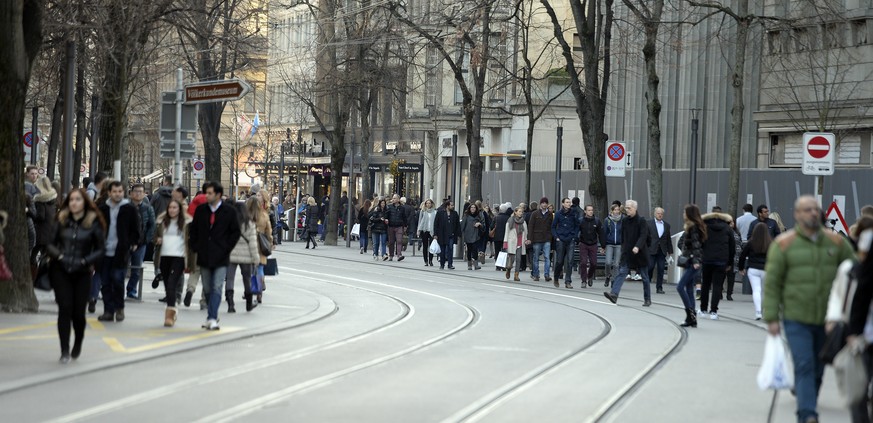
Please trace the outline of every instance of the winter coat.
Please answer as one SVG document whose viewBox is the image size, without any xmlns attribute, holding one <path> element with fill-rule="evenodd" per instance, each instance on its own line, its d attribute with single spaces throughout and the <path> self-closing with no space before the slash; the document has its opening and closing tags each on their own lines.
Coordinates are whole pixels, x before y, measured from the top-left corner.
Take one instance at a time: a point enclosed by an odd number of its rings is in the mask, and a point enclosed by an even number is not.
<svg viewBox="0 0 873 423">
<path fill-rule="evenodd" d="M 237 264 L 251 264 L 260 263 L 260 256 L 258 246 L 258 237 L 256 227 L 253 222 L 241 227 L 241 235 L 236 245 L 231 252 L 230 257 L 230 263 Z"/>
<path fill-rule="evenodd" d="M 368 231 L 368 211 L 362 207 L 358 210 L 356 219 L 358 224 L 360 224 L 360 232 L 363 237 Z"/>
<path fill-rule="evenodd" d="M 768 322 L 780 321 L 780 319 L 791 320 L 811 325 L 824 325 L 828 298 L 839 265 L 844 261 L 855 257 L 854 252 L 848 241 L 839 234 L 821 229 L 814 240 L 800 231 L 790 230 L 776 238 L 767 252 L 766 273 L 763 296 L 763 321 Z"/>
<path fill-rule="evenodd" d="M 155 191 L 153 197 L 151 201 L 151 205 L 153 209 L 155 215 L 160 215 L 166 211 L 168 204 L 172 201 L 172 197 L 173 187 L 169 186 L 162 186 Z"/>
<path fill-rule="evenodd" d="M 526 253 L 526 246 L 524 242 L 527 238 L 527 224 L 523 220 L 520 225 L 515 223 L 511 217 L 504 226 L 504 230 L 505 234 L 503 240 L 506 245 L 506 251 L 511 254 L 515 254 L 517 249 L 520 250 L 520 254 L 525 255 Z M 520 246 L 518 243 L 518 234 L 519 230 L 521 231 L 522 243 Z"/>
<path fill-rule="evenodd" d="M 579 230 L 579 217 L 572 208 L 564 209 L 563 207 L 558 211 L 556 212 L 551 227 L 552 236 L 558 241 L 568 242 L 577 238 Z"/>
<path fill-rule="evenodd" d="M 184 253 L 185 255 L 184 260 L 187 268 L 194 268 L 196 263 L 189 263 L 190 258 L 188 254 L 190 250 L 189 240 L 189 229 L 192 218 L 186 214 L 184 216 L 185 224 L 183 230 L 182 236 L 185 243 Z M 167 217 L 165 212 L 157 218 L 155 225 L 155 234 L 154 232 L 155 239 L 164 237 L 165 228 L 163 224 L 164 221 Z M 155 245 L 154 247 L 153 260 L 156 267 L 160 268 L 160 264 L 162 245 Z M 176 224 L 173 222 L 169 224 Z"/>
<path fill-rule="evenodd" d="M 147 244 L 153 242 L 156 229 L 156 215 L 152 206 L 147 202 L 143 200 L 138 207 L 140 217 L 141 229 L 141 233 L 143 237 L 138 244 L 141 245 Z"/>
<path fill-rule="evenodd" d="M 99 222 L 97 213 L 93 211 L 87 211 L 81 219 L 76 221 L 67 208 L 58 214 L 58 222 L 53 239 L 46 247 L 47 255 L 53 259 L 53 263 L 66 273 L 82 272 L 99 263 L 105 254 L 105 238 L 103 227 Z M 52 280 L 53 284 L 66 282 L 66 280 Z"/>
<path fill-rule="evenodd" d="M 142 237 L 141 231 L 142 229 L 139 219 L 139 213 L 136 207 L 130 203 L 125 203 L 120 206 L 117 216 L 116 233 L 118 240 L 112 260 L 112 266 L 116 269 L 124 269 L 128 267 L 131 254 L 131 247 L 138 244 Z M 98 206 L 107 224 L 107 228 L 111 228 L 111 215 L 110 206 L 106 203 L 112 200 L 108 200 Z"/>
<path fill-rule="evenodd" d="M 369 221 L 372 225 L 371 226 L 370 231 L 375 234 L 380 234 L 387 233 L 387 226 L 384 221 L 385 215 L 384 211 L 377 207 L 369 213 Z"/>
<path fill-rule="evenodd" d="M 751 247 L 751 243 L 745 243 L 747 244 L 743 247 L 739 256 L 738 270 L 744 270 L 747 268 L 762 270 L 765 268 L 767 256 L 767 252 L 759 253 L 754 252 Z"/>
<path fill-rule="evenodd" d="M 273 245 L 273 240 L 271 223 L 266 217 L 259 222 L 255 222 L 255 228 L 257 233 L 265 235 L 268 239 L 270 245 Z M 260 249 L 259 252 L 260 258 L 259 260 L 260 264 L 265 265 L 267 264 L 267 256 L 260 254 Z M 255 241 L 258 242 L 257 238 Z"/>
<path fill-rule="evenodd" d="M 319 208 L 316 204 L 311 206 L 307 206 L 306 211 L 306 227 L 310 232 L 317 233 L 318 229 L 319 212 Z"/>
<path fill-rule="evenodd" d="M 385 215 L 388 220 L 388 227 L 402 227 L 407 226 L 407 214 L 405 210 L 401 204 L 391 204 L 387 205 Z"/>
<path fill-rule="evenodd" d="M 34 201 L 34 210 L 32 217 L 36 233 L 36 246 L 43 246 L 53 241 L 56 230 L 56 222 L 57 206 L 56 197 L 44 201 L 40 201 L 43 194 L 36 194 Z"/>
<path fill-rule="evenodd" d="M 707 239 L 703 244 L 703 263 L 708 264 L 724 266 L 733 266 L 735 251 L 735 244 L 732 230 L 729 223 L 732 219 L 730 215 L 719 213 L 708 213 L 701 216 L 707 227 Z"/>
<path fill-rule="evenodd" d="M 604 221 L 604 236 L 605 244 L 610 245 L 622 245 L 622 226 L 625 218 L 623 215 L 618 221 L 614 221 L 608 217 Z"/>
<path fill-rule="evenodd" d="M 528 232 L 529 240 L 533 243 L 540 243 L 551 242 L 552 238 L 551 228 L 554 217 L 552 213 L 548 212 L 544 213 L 540 210 L 536 210 L 531 213 L 530 220 L 528 224 L 529 234 Z"/>
<path fill-rule="evenodd" d="M 679 241 L 682 251 L 682 255 L 689 258 L 689 267 L 702 264 L 703 248 L 702 231 L 696 226 L 692 226 L 685 229 L 684 233 L 681 237 Z"/>
<path fill-rule="evenodd" d="M 747 240 L 752 237 L 752 233 L 756 225 L 760 223 L 763 223 L 767 225 L 771 238 L 775 239 L 781 232 L 775 220 L 768 218 L 763 222 L 759 219 L 752 221 L 749 227 L 746 237 Z"/>
<path fill-rule="evenodd" d="M 420 209 L 417 225 L 417 229 L 419 233 L 424 232 L 429 232 L 432 236 L 434 232 L 434 226 L 435 220 L 437 213 L 436 209 Z"/>
<path fill-rule="evenodd" d="M 215 224 L 209 224 L 213 213 L 209 204 L 203 204 L 196 209 L 193 221 L 189 226 L 189 244 L 193 251 L 197 253 L 197 265 L 201 267 L 212 268 L 227 266 L 229 262 L 230 253 L 236 245 L 241 235 L 238 217 L 235 209 L 230 203 L 222 202 L 215 212 Z"/>
<path fill-rule="evenodd" d="M 632 217 L 628 216 L 623 220 L 622 231 L 622 260 L 627 264 L 630 269 L 647 269 L 649 260 L 648 246 L 649 231 L 645 218 L 637 214 Z M 638 248 L 638 252 L 634 255 L 633 251 L 634 247 Z"/>
<path fill-rule="evenodd" d="M 513 210 L 509 208 L 504 212 L 499 214 L 494 218 L 495 222 L 494 226 L 495 230 L 494 240 L 504 240 L 505 238 L 507 227 L 507 223 L 511 218 Z M 525 230 L 525 239 L 527 239 L 527 233 Z"/>
<path fill-rule="evenodd" d="M 437 211 L 434 223 L 434 231 L 433 235 L 438 238 L 439 245 L 447 245 L 450 238 L 455 240 L 456 243 L 461 235 L 459 217 L 458 212 L 453 210 L 449 213 L 446 209 L 441 209 Z"/>
<path fill-rule="evenodd" d="M 480 217 L 476 216 L 472 216 L 465 214 L 461 222 L 461 232 L 463 235 L 464 242 L 469 243 L 476 243 L 484 234 L 486 226 Z M 482 224 L 478 227 L 474 225 L 478 223 Z"/>
<path fill-rule="evenodd" d="M 589 217 L 582 215 L 580 222 L 580 233 L 579 238 L 581 242 L 586 245 L 598 245 L 602 248 L 605 248 L 605 236 L 602 223 L 598 217 Z"/>
</svg>

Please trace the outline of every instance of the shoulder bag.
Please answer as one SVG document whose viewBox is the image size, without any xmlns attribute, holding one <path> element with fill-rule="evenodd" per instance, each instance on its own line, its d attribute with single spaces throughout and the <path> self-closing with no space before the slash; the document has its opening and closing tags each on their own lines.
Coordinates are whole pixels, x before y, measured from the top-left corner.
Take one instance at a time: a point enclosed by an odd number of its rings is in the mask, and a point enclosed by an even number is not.
<svg viewBox="0 0 873 423">
<path fill-rule="evenodd" d="M 264 256 L 269 256 L 272 251 L 272 244 L 267 235 L 262 233 L 258 232 L 258 249 L 260 254 Z"/>
</svg>

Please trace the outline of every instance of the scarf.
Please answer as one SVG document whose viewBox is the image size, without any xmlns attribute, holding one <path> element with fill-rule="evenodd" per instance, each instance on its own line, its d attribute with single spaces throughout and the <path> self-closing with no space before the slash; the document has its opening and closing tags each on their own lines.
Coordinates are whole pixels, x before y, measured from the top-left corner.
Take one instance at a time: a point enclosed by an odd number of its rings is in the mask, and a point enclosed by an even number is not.
<svg viewBox="0 0 873 423">
<path fill-rule="evenodd" d="M 524 223 L 524 218 L 522 217 L 513 217 L 513 220 L 516 225 L 520 225 Z"/>
<path fill-rule="evenodd" d="M 608 217 L 614 222 L 617 222 L 621 220 L 622 216 L 621 214 L 617 215 L 618 216 L 613 216 L 611 213 Z"/>
</svg>

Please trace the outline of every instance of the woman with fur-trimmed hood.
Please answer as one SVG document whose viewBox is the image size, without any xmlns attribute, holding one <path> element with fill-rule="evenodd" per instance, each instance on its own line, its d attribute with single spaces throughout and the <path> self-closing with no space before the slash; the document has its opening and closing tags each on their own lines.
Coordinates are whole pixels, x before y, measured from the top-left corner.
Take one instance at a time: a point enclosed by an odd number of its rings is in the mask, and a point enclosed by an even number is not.
<svg viewBox="0 0 873 423">
<path fill-rule="evenodd" d="M 49 273 L 58 306 L 58 330 L 62 355 L 60 361 L 63 365 L 80 356 L 86 323 L 85 313 L 91 287 L 91 275 L 93 267 L 103 258 L 105 251 L 105 241 L 106 223 L 103 217 L 84 189 L 76 189 L 68 195 L 58 215 L 58 223 L 53 237 L 46 247 L 46 254 L 52 259 Z M 75 334 L 75 340 L 71 351 L 69 343 L 71 323 Z"/>
<path fill-rule="evenodd" d="M 718 306 L 726 276 L 733 268 L 735 252 L 735 242 L 730 224 L 733 218 L 728 214 L 722 213 L 709 213 L 701 216 L 707 228 L 707 238 L 703 245 L 702 287 L 700 301 L 700 310 L 699 315 L 709 314 L 711 320 L 718 320 Z M 712 289 L 711 307 L 707 307 L 710 302 L 708 296 Z"/>
</svg>

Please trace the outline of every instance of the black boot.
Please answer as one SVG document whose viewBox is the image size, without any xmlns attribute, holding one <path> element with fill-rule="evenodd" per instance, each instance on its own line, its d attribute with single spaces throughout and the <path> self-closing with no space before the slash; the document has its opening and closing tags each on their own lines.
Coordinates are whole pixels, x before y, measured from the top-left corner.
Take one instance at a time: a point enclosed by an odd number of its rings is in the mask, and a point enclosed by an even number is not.
<svg viewBox="0 0 873 423">
<path fill-rule="evenodd" d="M 682 327 L 690 327 L 697 328 L 696 310 L 686 308 L 685 310 L 686 314 L 686 318 L 684 322 L 679 325 Z"/>
<path fill-rule="evenodd" d="M 234 301 L 233 296 L 234 290 L 227 290 L 225 291 L 226 297 L 226 301 L 228 305 L 228 313 L 235 313 Z"/>
<path fill-rule="evenodd" d="M 258 305 L 253 302 L 252 294 L 250 293 L 246 293 L 245 295 L 246 307 L 246 311 L 249 312 L 256 308 L 257 306 Z"/>
</svg>

